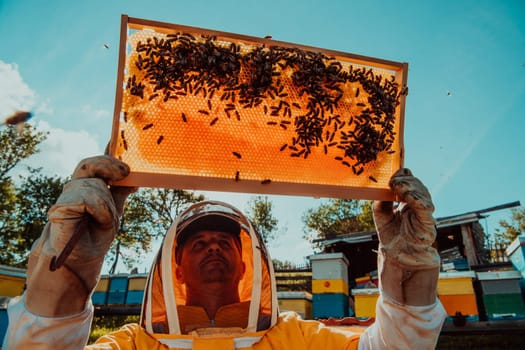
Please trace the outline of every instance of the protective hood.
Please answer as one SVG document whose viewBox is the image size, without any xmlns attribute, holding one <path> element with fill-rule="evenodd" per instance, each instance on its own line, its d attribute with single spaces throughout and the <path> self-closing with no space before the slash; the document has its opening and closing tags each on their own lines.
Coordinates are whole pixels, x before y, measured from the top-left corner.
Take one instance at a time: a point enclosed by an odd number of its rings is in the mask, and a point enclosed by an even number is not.
<svg viewBox="0 0 525 350">
<path fill-rule="evenodd" d="M 239 284 L 239 293 L 240 303 L 227 307 L 223 314 L 230 314 L 229 319 L 235 321 L 224 323 L 229 327 L 240 327 L 249 333 L 270 328 L 276 324 L 278 316 L 277 294 L 272 262 L 262 239 L 245 216 L 237 209 L 226 203 L 215 201 L 204 201 L 193 205 L 180 214 L 168 231 L 158 252 L 148 277 L 147 285 L 142 306 L 141 319 L 141 324 L 148 332 L 153 334 L 158 333 L 175 335 L 189 333 L 185 325 L 189 307 L 185 307 L 186 301 L 186 286 L 176 278 L 177 261 L 176 254 L 178 241 L 188 237 L 180 237 L 181 232 L 188 235 L 186 228 L 209 217 L 229 219 L 239 224 L 242 259 L 245 265 L 245 272 Z"/>
</svg>

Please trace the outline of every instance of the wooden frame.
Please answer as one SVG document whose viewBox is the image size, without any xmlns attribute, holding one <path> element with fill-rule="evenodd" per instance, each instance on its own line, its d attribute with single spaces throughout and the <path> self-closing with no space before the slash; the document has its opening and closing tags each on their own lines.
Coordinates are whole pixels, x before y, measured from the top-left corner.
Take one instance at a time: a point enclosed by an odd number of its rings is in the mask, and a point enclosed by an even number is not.
<svg viewBox="0 0 525 350">
<path fill-rule="evenodd" d="M 133 18 L 122 15 L 114 117 L 109 152 L 131 165 L 131 174 L 119 185 L 306 196 L 394 200 L 387 184 L 391 174 L 403 165 L 403 130 L 408 64 L 261 38 Z M 208 56 L 208 70 L 184 72 L 184 79 L 164 78 L 168 68 L 160 55 L 171 55 L 187 47 L 192 48 L 179 61 L 192 60 L 205 49 L 223 53 L 232 63 L 215 53 Z M 231 71 L 235 73 L 235 84 L 218 86 L 227 79 L 233 80 Z M 203 98 L 193 90 L 204 87 Z M 147 70 L 142 67 L 144 59 L 149 59 Z M 317 121 L 316 128 L 302 125 L 311 125 L 313 120 Z M 266 65 L 273 55 L 278 58 Z M 184 85 L 178 81 L 190 81 Z"/>
</svg>

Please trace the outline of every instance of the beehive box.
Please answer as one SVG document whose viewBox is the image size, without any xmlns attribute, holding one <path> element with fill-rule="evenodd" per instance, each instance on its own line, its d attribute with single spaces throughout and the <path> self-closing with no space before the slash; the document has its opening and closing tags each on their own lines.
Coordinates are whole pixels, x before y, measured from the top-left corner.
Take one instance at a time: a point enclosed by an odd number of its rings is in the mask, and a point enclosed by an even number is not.
<svg viewBox="0 0 525 350">
<path fill-rule="evenodd" d="M 3 265 L 0 265 L 0 297 L 14 297 L 22 294 L 25 288 L 26 276 L 26 269 L 17 268 Z"/>
<path fill-rule="evenodd" d="M 340 318 L 348 316 L 348 312 L 349 298 L 347 294 L 337 293 L 323 293 L 321 294 L 313 294 L 312 299 L 313 299 L 312 308 L 313 308 L 312 315 L 314 319 L 321 318 L 330 318 L 328 317 Z"/>
<path fill-rule="evenodd" d="M 446 311 L 448 316 L 454 316 L 458 312 L 459 312 L 470 320 L 479 320 L 479 314 L 474 286 L 474 280 L 476 276 L 475 272 L 471 271 L 465 271 L 463 272 L 450 272 L 440 273 L 438 281 L 438 296 Z"/>
<path fill-rule="evenodd" d="M 126 298 L 128 286 L 128 279 L 126 275 L 113 275 L 115 276 L 110 276 L 109 281 L 109 286 L 107 300 L 107 304 L 112 305 L 124 305 Z"/>
<path fill-rule="evenodd" d="M 491 320 L 514 319 L 525 319 L 525 304 L 522 297 L 520 284 L 521 274 L 519 271 L 495 271 L 493 272 L 478 272 L 477 277 L 481 285 L 483 302 L 485 309 L 487 319 Z"/>
<path fill-rule="evenodd" d="M 0 345 L 3 344 L 4 337 L 8 327 L 8 319 L 7 308 L 3 306 L 0 306 Z"/>
<path fill-rule="evenodd" d="M 147 280 L 147 274 L 136 274 L 128 276 L 128 289 L 126 297 L 126 304 L 130 305 L 137 304 L 142 304 L 144 293 L 145 288 Z"/>
<path fill-rule="evenodd" d="M 101 277 L 98 282 L 92 295 L 92 303 L 95 305 L 104 305 L 107 303 L 109 284 L 109 277 L 107 276 L 101 276 Z"/>
<path fill-rule="evenodd" d="M 521 272 L 523 278 L 525 278 L 525 236 L 522 235 L 517 237 L 506 249 L 506 254 L 509 258 L 511 262 L 516 270 Z"/>
<path fill-rule="evenodd" d="M 342 280 L 348 286 L 348 265 L 349 263 L 343 253 L 322 253 L 309 256 L 312 267 L 312 281 L 317 280 Z"/>
<path fill-rule="evenodd" d="M 312 279 L 312 293 L 316 294 L 323 293 L 342 293 L 348 295 L 348 284 L 345 280 L 341 279 Z"/>
<path fill-rule="evenodd" d="M 354 297 L 355 316 L 358 317 L 368 318 L 369 317 L 376 317 L 376 307 L 377 301 L 379 297 L 379 288 L 362 288 L 360 289 L 352 289 L 351 293 Z"/>
<path fill-rule="evenodd" d="M 238 192 L 377 199 L 393 199 L 388 187 L 389 178 L 403 163 L 403 124 L 408 64 L 272 40 L 210 30 L 131 18 L 124 15 L 122 21 L 116 100 L 110 147 L 110 154 L 130 164 L 131 173 L 120 185 L 163 187 Z"/>
<path fill-rule="evenodd" d="M 311 319 L 312 315 L 312 296 L 310 293 L 303 291 L 278 291 L 277 294 L 278 302 L 280 311 L 294 311 L 298 313 L 303 319 Z"/>
</svg>

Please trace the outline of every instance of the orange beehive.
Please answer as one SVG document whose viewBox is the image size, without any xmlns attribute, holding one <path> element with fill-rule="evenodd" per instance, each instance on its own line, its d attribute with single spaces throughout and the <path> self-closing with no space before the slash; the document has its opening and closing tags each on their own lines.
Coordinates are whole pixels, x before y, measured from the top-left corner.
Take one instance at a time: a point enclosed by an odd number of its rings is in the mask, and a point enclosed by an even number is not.
<svg viewBox="0 0 525 350">
<path fill-rule="evenodd" d="M 228 33 L 130 18 L 123 15 L 114 122 L 109 153 L 129 163 L 133 173 L 120 184 L 125 185 L 245 192 L 376 199 L 392 199 L 388 187 L 389 176 L 403 163 L 403 121 L 407 64 Z"/>
</svg>

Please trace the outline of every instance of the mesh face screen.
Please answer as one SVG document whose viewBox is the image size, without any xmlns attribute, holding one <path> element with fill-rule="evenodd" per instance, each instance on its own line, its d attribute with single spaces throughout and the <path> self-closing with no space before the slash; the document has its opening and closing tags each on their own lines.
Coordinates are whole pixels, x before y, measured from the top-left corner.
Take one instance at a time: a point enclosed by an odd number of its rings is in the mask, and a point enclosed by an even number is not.
<svg viewBox="0 0 525 350">
<path fill-rule="evenodd" d="M 127 30 L 121 39 L 121 61 L 110 153 L 128 163 L 133 173 L 120 184 L 126 185 L 245 192 L 375 199 L 389 199 L 388 182 L 390 175 L 402 165 L 402 133 L 407 65 L 264 39 L 122 17 Z"/>
</svg>

